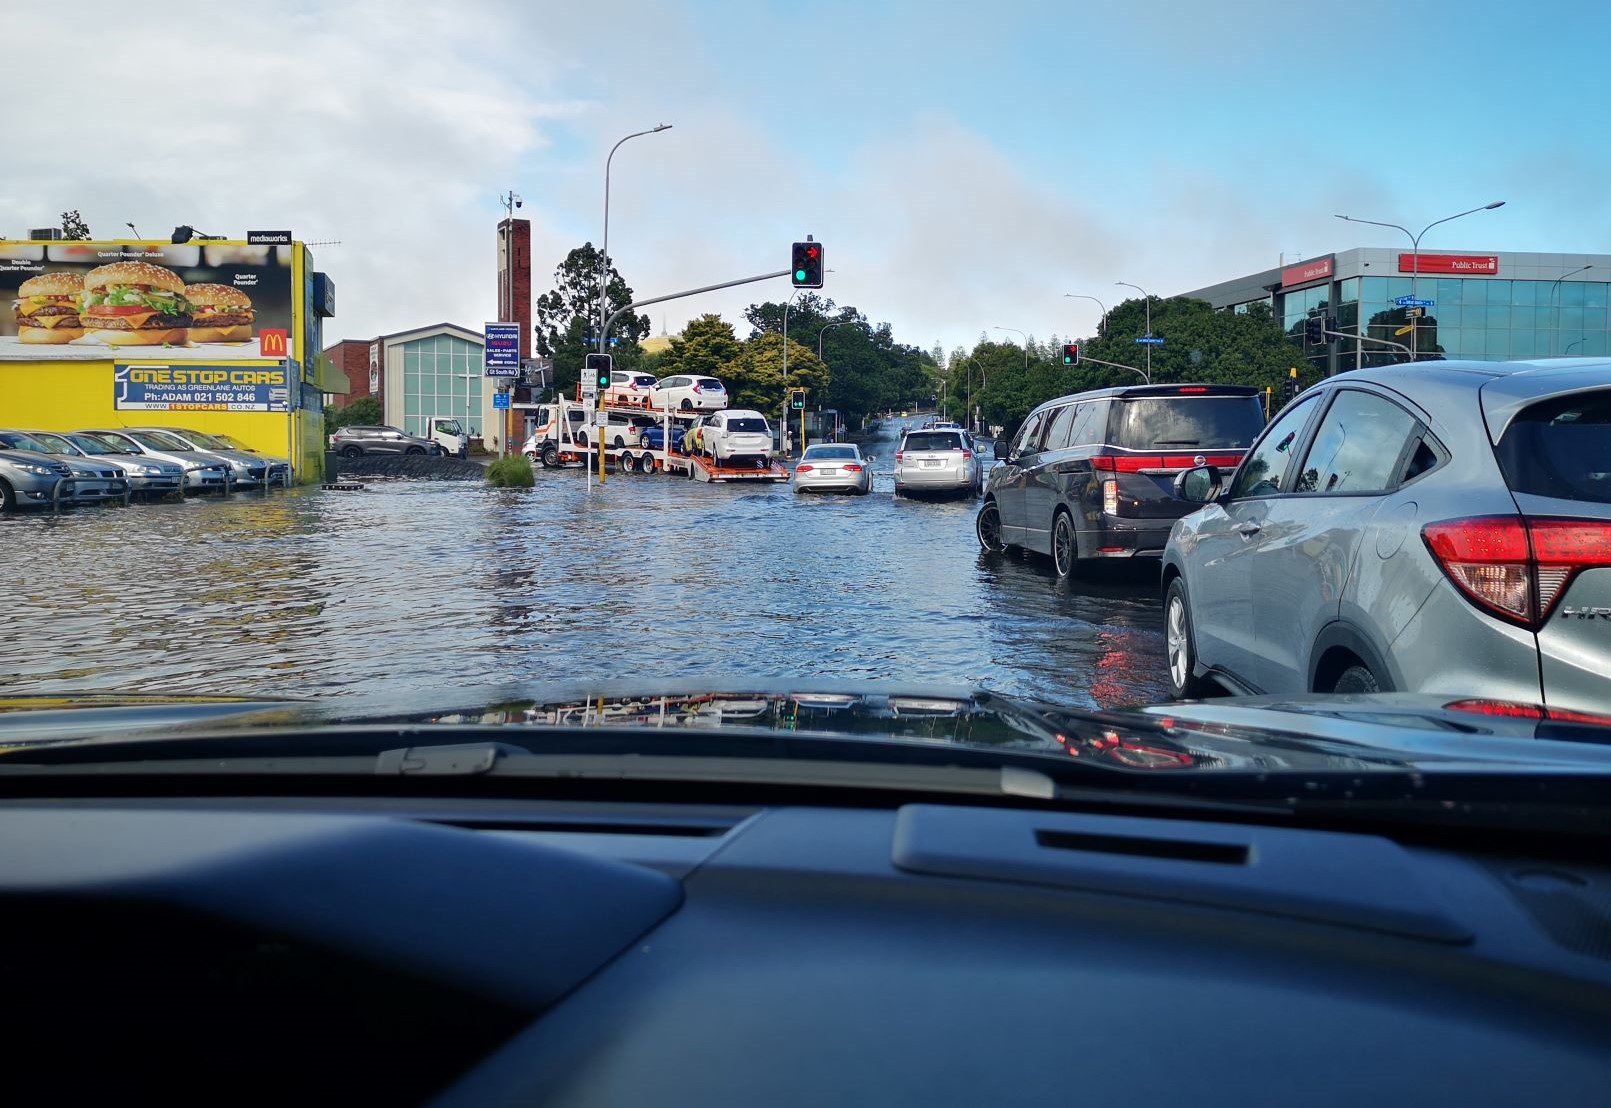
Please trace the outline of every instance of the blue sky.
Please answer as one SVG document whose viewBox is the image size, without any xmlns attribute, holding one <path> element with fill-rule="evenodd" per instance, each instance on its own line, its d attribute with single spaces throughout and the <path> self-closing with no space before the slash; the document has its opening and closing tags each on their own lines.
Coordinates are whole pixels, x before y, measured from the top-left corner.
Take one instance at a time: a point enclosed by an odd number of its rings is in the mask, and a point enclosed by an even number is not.
<svg viewBox="0 0 1611 1108">
<path fill-rule="evenodd" d="M 121 228 L 292 226 L 302 237 L 342 240 L 319 254 L 341 291 L 333 335 L 365 336 L 447 318 L 473 325 L 492 311 L 496 195 L 514 187 L 534 225 L 537 291 L 568 248 L 600 234 L 603 156 L 618 136 L 665 120 L 674 130 L 628 143 L 615 160 L 611 253 L 643 296 L 783 267 L 790 240 L 809 231 L 828 245 L 831 296 L 892 324 L 901 340 L 952 347 L 999 323 L 1045 336 L 1090 331 L 1096 308 L 1061 295 L 1088 292 L 1112 304 L 1124 279 L 1166 295 L 1302 256 L 1360 245 L 1394 245 L 1394 233 L 1340 224 L 1333 211 L 1419 225 L 1497 198 L 1507 207 L 1434 230 L 1427 248 L 1610 251 L 1611 94 L 1602 53 L 1611 36 L 1611 5 L 1196 3 L 687 3 L 623 0 L 568 4 L 467 0 L 451 5 L 298 2 L 237 11 L 228 47 L 147 72 L 150 93 L 184 104 L 185 128 L 132 132 L 103 106 L 126 92 L 126 70 L 96 63 L 63 74 L 59 55 L 14 58 L 13 88 L 39 88 L 70 125 L 19 151 L 0 181 L 0 231 L 17 231 L 79 206 L 99 233 Z M 87 57 L 171 56 L 171 40 L 110 18 L 121 5 L 84 0 L 79 45 Z M 739 323 L 745 303 L 788 293 L 779 282 L 657 308 L 669 329 L 711 309 Z M 48 10 L 9 12 L 19 41 L 48 39 Z M 216 8 L 178 0 L 179 13 Z"/>
</svg>

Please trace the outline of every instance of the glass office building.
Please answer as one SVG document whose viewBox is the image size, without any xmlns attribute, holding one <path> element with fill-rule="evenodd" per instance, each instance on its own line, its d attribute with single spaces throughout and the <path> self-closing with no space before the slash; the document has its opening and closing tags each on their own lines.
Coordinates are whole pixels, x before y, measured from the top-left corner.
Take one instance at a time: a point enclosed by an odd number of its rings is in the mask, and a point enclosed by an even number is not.
<svg viewBox="0 0 1611 1108">
<path fill-rule="evenodd" d="M 1310 319 L 1320 319 L 1329 333 L 1321 343 L 1304 345 L 1311 367 L 1322 374 L 1406 360 L 1414 350 L 1418 359 L 1504 360 L 1556 356 L 1604 356 L 1611 352 L 1611 255 L 1496 253 L 1356 249 L 1291 264 L 1187 293 L 1223 310 L 1246 312 L 1249 303 L 1266 302 L 1291 335 L 1302 343 Z"/>
</svg>

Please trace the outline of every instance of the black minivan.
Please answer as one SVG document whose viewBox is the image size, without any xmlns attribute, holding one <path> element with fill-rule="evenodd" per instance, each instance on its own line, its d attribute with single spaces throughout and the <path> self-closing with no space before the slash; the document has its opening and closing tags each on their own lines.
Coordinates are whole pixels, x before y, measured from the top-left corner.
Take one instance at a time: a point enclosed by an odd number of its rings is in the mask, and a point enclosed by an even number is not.
<svg viewBox="0 0 1611 1108">
<path fill-rule="evenodd" d="M 978 540 L 987 551 L 1021 548 L 1052 556 L 1059 578 L 1075 573 L 1081 562 L 1097 558 L 1161 557 L 1173 522 L 1202 506 L 1175 497 L 1172 478 L 1187 469 L 1208 464 L 1233 471 L 1267 421 L 1257 388 L 1203 383 L 1120 387 L 1065 396 L 1041 405 L 1030 414 L 1009 447 L 997 441 L 996 456 L 1005 463 L 990 471 L 976 525 Z"/>
</svg>

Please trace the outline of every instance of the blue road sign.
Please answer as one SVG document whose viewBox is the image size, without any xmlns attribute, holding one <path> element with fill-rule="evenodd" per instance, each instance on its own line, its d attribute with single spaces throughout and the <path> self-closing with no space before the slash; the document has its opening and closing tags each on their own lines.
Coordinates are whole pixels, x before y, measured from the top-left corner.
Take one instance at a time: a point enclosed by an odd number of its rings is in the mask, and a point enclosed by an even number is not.
<svg viewBox="0 0 1611 1108">
<path fill-rule="evenodd" d="M 518 377 L 520 373 L 520 324 L 516 322 L 489 322 L 484 324 L 484 375 L 488 377 Z"/>
<path fill-rule="evenodd" d="M 494 409 L 510 409 L 510 394 L 506 392 L 497 392 L 493 394 L 493 405 Z"/>
<path fill-rule="evenodd" d="M 1419 298 L 1407 295 L 1395 298 L 1394 303 L 1400 307 L 1409 307 L 1430 308 L 1435 306 L 1435 299 Z"/>
<path fill-rule="evenodd" d="M 1152 335 L 1146 335 L 1135 339 L 1135 343 L 1141 345 L 1154 345 L 1159 346 L 1164 345 L 1165 341 L 1163 337 Z"/>
</svg>

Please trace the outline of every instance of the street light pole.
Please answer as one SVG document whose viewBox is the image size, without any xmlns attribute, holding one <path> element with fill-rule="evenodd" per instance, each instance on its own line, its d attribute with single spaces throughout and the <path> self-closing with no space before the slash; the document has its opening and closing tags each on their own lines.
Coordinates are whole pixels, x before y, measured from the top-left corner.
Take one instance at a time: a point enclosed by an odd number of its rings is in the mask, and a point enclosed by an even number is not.
<svg viewBox="0 0 1611 1108">
<path fill-rule="evenodd" d="M 1105 332 L 1105 325 L 1107 314 L 1107 310 L 1102 301 L 1088 294 L 1078 294 L 1066 293 L 1062 295 L 1066 298 L 1076 298 L 1087 299 L 1097 304 L 1101 310 L 1102 314 L 1098 324 L 1097 335 L 1100 339 Z"/>
<path fill-rule="evenodd" d="M 1023 337 L 1024 343 L 1025 368 L 1027 372 L 1029 365 L 1029 352 L 1028 337 L 1027 333 L 1021 330 L 1014 328 L 995 325 L 994 329 L 1009 331 L 1016 333 Z"/>
<path fill-rule="evenodd" d="M 1400 230 L 1412 241 L 1412 298 L 1418 298 L 1419 242 L 1429 230 L 1436 226 L 1477 212 L 1496 209 L 1504 205 L 1506 201 L 1500 200 L 1437 220 L 1427 225 L 1417 235 L 1405 227 L 1394 223 L 1362 219 L 1344 214 L 1336 214 L 1335 217 L 1346 221 L 1363 223 Z M 1418 316 L 1411 316 L 1411 362 L 1418 360 L 1418 341 L 1417 330 Z"/>
<path fill-rule="evenodd" d="M 1116 285 L 1134 288 L 1143 295 L 1146 313 L 1146 337 L 1150 340 L 1153 336 L 1150 318 L 1151 295 L 1139 286 L 1128 282 L 1118 281 Z M 1152 345 L 1149 341 L 1146 345 L 1145 358 L 1145 366 L 1146 376 L 1149 382 L 1151 373 L 1151 353 Z"/>
<path fill-rule="evenodd" d="M 829 323 L 819 329 L 817 348 L 819 363 L 823 363 L 823 337 L 827 331 L 835 327 L 856 323 L 860 321 L 853 319 L 848 319 Z M 840 426 L 838 413 L 836 415 L 836 428 Z M 823 410 L 819 402 L 819 413 Z"/>
<path fill-rule="evenodd" d="M 1559 343 L 1560 323 L 1560 306 L 1557 302 L 1556 297 L 1560 283 L 1567 278 L 1583 272 L 1594 267 L 1591 262 L 1577 269 L 1566 272 L 1552 281 L 1550 297 L 1550 305 L 1553 310 L 1554 324 L 1551 339 L 1551 354 L 1555 355 Z"/>
<path fill-rule="evenodd" d="M 605 178 L 603 231 L 599 278 L 599 322 L 598 353 L 606 353 L 603 323 L 607 312 L 607 285 L 610 265 L 608 251 L 610 188 L 610 173 L 614 155 L 620 146 L 631 139 L 668 130 L 673 125 L 661 123 L 650 129 L 630 134 L 617 141 L 607 157 Z"/>
</svg>

